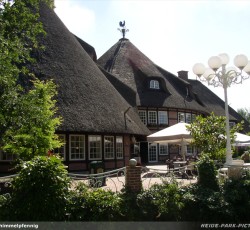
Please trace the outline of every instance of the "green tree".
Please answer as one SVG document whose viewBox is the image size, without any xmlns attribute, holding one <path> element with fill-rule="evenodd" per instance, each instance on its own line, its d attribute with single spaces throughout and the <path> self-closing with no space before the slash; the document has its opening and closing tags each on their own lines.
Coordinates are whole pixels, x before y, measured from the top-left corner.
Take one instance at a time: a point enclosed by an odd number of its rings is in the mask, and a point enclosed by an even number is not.
<svg viewBox="0 0 250 230">
<path fill-rule="evenodd" d="M 246 109 L 248 108 L 241 108 L 237 110 L 237 114 L 238 113 L 245 119 L 250 123 L 250 108 Z"/>
<path fill-rule="evenodd" d="M 42 156 L 36 156 L 30 161 L 23 162 L 21 165 L 21 169 L 19 175 L 12 180 L 12 192 L 10 197 L 2 201 L 3 206 L 0 206 L 0 220 L 21 221 L 62 221 L 66 219 L 66 208 L 67 208 L 70 191 L 70 179 L 61 159 L 55 156 L 50 157 Z"/>
<path fill-rule="evenodd" d="M 55 85 L 50 81 L 46 82 L 40 81 L 26 68 L 27 64 L 31 64 L 35 62 L 31 55 L 32 50 L 44 48 L 39 45 L 38 38 L 45 35 L 42 24 L 39 20 L 39 3 L 43 1 L 53 7 L 53 0 L 18 0 L 13 1 L 5 0 L 0 0 L 0 99 L 0 147 L 11 153 L 20 153 L 20 157 L 24 157 L 25 160 L 29 159 L 38 154 L 44 154 L 50 149 L 61 146 L 60 145 L 54 132 L 56 128 L 60 123 L 60 118 L 55 117 L 56 111 L 54 97 L 56 93 Z M 24 88 L 20 82 L 25 82 L 29 87 Z"/>
<path fill-rule="evenodd" d="M 223 160 L 225 159 L 226 141 L 225 118 L 224 116 L 216 116 L 212 112 L 211 115 L 207 117 L 197 116 L 195 121 L 187 128 L 190 132 L 194 140 L 193 144 L 200 149 L 203 153 L 208 154 L 211 159 Z M 230 129 L 231 137 L 231 142 L 235 140 L 234 133 L 240 130 L 242 126 L 240 122 Z"/>
</svg>

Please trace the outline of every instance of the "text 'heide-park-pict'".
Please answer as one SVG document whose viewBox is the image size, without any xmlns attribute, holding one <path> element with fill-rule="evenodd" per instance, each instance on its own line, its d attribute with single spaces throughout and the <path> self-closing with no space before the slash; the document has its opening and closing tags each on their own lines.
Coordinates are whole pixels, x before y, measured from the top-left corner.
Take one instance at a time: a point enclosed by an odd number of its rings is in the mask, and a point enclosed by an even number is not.
<svg viewBox="0 0 250 230">
<path fill-rule="evenodd" d="M 246 55 L 235 55 L 233 68 L 228 68 L 229 56 L 225 53 L 208 58 L 209 69 L 199 62 L 192 67 L 195 78 L 188 76 L 188 71 L 180 70 L 176 75 L 156 64 L 131 42 L 128 37 L 132 33 L 126 20 L 118 19 L 114 33 L 120 33 L 121 38 L 99 57 L 90 41 L 86 42 L 84 36 L 75 35 L 61 20 L 55 12 L 57 1 L 49 0 L 0 0 L 0 137 L 0 228 L 35 228 L 48 229 L 52 228 L 99 229 L 133 228 L 138 229 L 248 229 L 250 225 L 249 210 L 250 204 L 250 110 L 243 108 L 236 110 L 231 106 L 228 98 L 229 88 L 249 80 L 250 64 Z M 225 94 L 222 100 L 209 86 L 218 87 Z M 106 34 L 101 34 L 103 41 Z"/>
</svg>

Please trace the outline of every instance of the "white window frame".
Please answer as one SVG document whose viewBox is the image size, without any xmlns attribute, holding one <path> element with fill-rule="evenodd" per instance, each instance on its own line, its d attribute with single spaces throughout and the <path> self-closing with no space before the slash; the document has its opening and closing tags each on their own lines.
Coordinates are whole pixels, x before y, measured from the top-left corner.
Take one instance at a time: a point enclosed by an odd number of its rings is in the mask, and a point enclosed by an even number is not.
<svg viewBox="0 0 250 230">
<path fill-rule="evenodd" d="M 146 126 L 147 124 L 147 114 L 145 110 L 139 110 L 138 113 L 141 120 Z"/>
<path fill-rule="evenodd" d="M 123 159 L 123 151 L 124 153 L 123 148 L 123 137 L 121 136 L 116 136 L 116 158 L 119 159 Z M 121 139 L 121 143 L 120 141 Z"/>
<path fill-rule="evenodd" d="M 160 145 L 159 143 L 159 155 L 169 155 L 169 152 L 168 145 L 166 142 L 165 144 L 161 143 Z M 166 148 L 166 152 L 165 150 L 163 154 L 161 150 L 163 149 L 160 147 L 165 147 Z"/>
<path fill-rule="evenodd" d="M 102 139 L 100 135 L 89 135 L 88 138 L 89 160 L 101 160 L 102 158 Z M 100 139 L 95 141 L 97 143 L 99 143 L 99 146 L 95 146 L 91 147 L 91 138 Z M 90 155 L 93 155 L 91 154 L 95 155 L 95 154 L 100 156 L 98 156 L 94 157 Z M 94 150 L 92 154 L 91 151 L 93 150 Z M 97 150 L 99 149 L 99 151 L 95 151 Z"/>
<path fill-rule="evenodd" d="M 178 122 L 185 122 L 185 113 L 183 112 L 178 112 Z"/>
<path fill-rule="evenodd" d="M 66 158 L 66 135 L 64 134 L 58 134 L 58 137 L 61 142 L 63 142 L 63 145 L 61 147 L 57 148 L 56 147 L 53 151 L 53 153 L 57 154 L 62 157 L 62 158 L 65 162 Z"/>
<path fill-rule="evenodd" d="M 72 161 L 85 160 L 85 155 L 86 157 L 85 150 L 86 152 L 85 141 L 85 135 L 83 135 L 71 134 L 69 137 L 69 152 L 70 160 Z M 83 140 L 79 141 L 75 141 L 73 142 L 78 143 L 78 145 L 72 146 L 73 143 L 72 138 L 75 137 L 83 138 Z M 83 151 L 78 153 L 73 153 L 72 152 L 72 148 L 74 148 L 79 149 L 79 148 L 83 149 Z M 79 158 L 72 158 L 72 155 L 74 154 L 78 154 L 79 156 Z M 83 155 L 83 157 L 80 157 L 80 155 Z M 81 144 L 81 143 L 83 143 L 82 147 Z"/>
<path fill-rule="evenodd" d="M 158 147 L 156 143 L 149 143 L 148 152 L 148 161 L 151 162 L 157 162 L 158 160 L 158 156 L 157 151 L 158 153 Z M 152 158 L 155 158 L 153 161 Z"/>
<path fill-rule="evenodd" d="M 104 159 L 114 159 L 115 155 L 115 151 L 114 136 L 104 136 Z"/>
<path fill-rule="evenodd" d="M 148 124 L 151 125 L 157 125 L 157 112 L 155 111 L 148 111 Z M 152 119 L 153 122 L 150 121 L 151 117 L 152 118 L 150 114 L 154 114 L 154 119 Z"/>
<path fill-rule="evenodd" d="M 159 82 L 158 80 L 150 80 L 150 89 L 160 89 Z"/>
<path fill-rule="evenodd" d="M 158 121 L 159 125 L 167 125 L 168 123 L 168 112 L 166 111 L 158 111 Z"/>
<path fill-rule="evenodd" d="M 185 114 L 186 120 L 185 118 L 186 121 L 185 122 L 189 124 L 192 122 L 192 114 L 191 113 L 187 113 Z"/>
</svg>

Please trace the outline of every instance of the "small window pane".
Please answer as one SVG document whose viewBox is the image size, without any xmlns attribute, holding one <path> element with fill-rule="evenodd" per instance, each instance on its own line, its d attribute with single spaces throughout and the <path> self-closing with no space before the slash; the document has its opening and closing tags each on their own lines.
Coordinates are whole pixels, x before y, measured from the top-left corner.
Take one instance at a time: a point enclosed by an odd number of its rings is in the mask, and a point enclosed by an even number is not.
<svg viewBox="0 0 250 230">
<path fill-rule="evenodd" d="M 148 114 L 148 124 L 152 124 L 150 125 L 154 124 L 157 124 L 157 120 L 156 111 L 149 111 Z"/>
<path fill-rule="evenodd" d="M 117 136 L 116 139 L 116 158 L 118 159 L 122 159 L 123 157 L 123 138 L 121 136 Z"/>
<path fill-rule="evenodd" d="M 83 135 L 70 135 L 70 159 L 73 160 L 84 160 L 85 158 L 85 136 Z"/>
<path fill-rule="evenodd" d="M 185 113 L 182 112 L 178 112 L 178 122 L 185 122 Z"/>
<path fill-rule="evenodd" d="M 92 160 L 96 159 L 100 159 L 102 158 L 101 145 L 101 136 L 89 136 L 89 159 Z"/>
<path fill-rule="evenodd" d="M 159 81 L 155 80 L 151 80 L 150 83 L 150 88 L 153 89 L 159 89 Z"/>
<path fill-rule="evenodd" d="M 159 144 L 159 154 L 162 155 L 168 155 L 168 144 Z"/>
<path fill-rule="evenodd" d="M 142 122 L 146 125 L 147 123 L 146 111 L 139 111 L 139 116 Z"/>
<path fill-rule="evenodd" d="M 158 114 L 159 124 L 168 124 L 168 115 L 167 111 L 159 111 Z"/>
<path fill-rule="evenodd" d="M 105 136 L 104 139 L 104 153 L 105 151 L 104 155 L 105 159 L 114 159 L 114 137 L 112 136 Z"/>
</svg>

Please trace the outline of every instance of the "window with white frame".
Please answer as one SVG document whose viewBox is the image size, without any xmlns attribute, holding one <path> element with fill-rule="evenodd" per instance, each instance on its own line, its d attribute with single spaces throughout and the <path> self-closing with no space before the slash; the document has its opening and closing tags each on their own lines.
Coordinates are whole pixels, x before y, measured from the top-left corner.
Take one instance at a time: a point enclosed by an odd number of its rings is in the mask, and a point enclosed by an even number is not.
<svg viewBox="0 0 250 230">
<path fill-rule="evenodd" d="M 157 115 L 156 111 L 148 111 L 148 124 L 152 124 L 150 125 L 154 124 L 157 124 Z"/>
<path fill-rule="evenodd" d="M 114 159 L 114 137 L 112 136 L 105 136 L 104 139 L 104 158 L 107 159 Z"/>
<path fill-rule="evenodd" d="M 185 113 L 183 112 L 178 112 L 178 122 L 185 122 Z"/>
<path fill-rule="evenodd" d="M 192 122 L 192 118 L 191 113 L 186 113 L 186 121 L 185 122 L 189 124 Z"/>
<path fill-rule="evenodd" d="M 147 124 L 147 120 L 146 111 L 144 111 L 140 110 L 139 112 L 138 110 L 139 116 L 142 122 L 146 125 Z"/>
<path fill-rule="evenodd" d="M 148 158 L 149 162 L 157 162 L 158 158 L 157 157 L 157 144 L 153 143 L 149 143 Z"/>
<path fill-rule="evenodd" d="M 150 88 L 153 89 L 159 89 L 160 88 L 159 85 L 159 81 L 155 80 L 150 80 Z"/>
<path fill-rule="evenodd" d="M 192 121 L 193 120 L 192 115 L 191 113 L 178 112 L 178 122 L 185 122 L 190 124 Z"/>
<path fill-rule="evenodd" d="M 158 123 L 161 124 L 168 124 L 168 115 L 167 111 L 158 111 Z"/>
<path fill-rule="evenodd" d="M 189 155 L 189 156 L 194 154 L 195 152 L 195 147 L 191 145 L 187 145 L 187 155 Z"/>
<path fill-rule="evenodd" d="M 90 135 L 88 139 L 89 140 L 88 144 L 89 142 L 89 159 L 91 160 L 95 160 L 102 159 L 101 141 L 101 136 L 92 136 Z"/>
<path fill-rule="evenodd" d="M 70 160 L 85 160 L 85 136 L 83 135 L 70 135 Z"/>
<path fill-rule="evenodd" d="M 59 133 L 58 138 L 60 141 L 61 142 L 63 143 L 61 147 L 59 148 L 55 148 L 53 152 L 56 154 L 57 154 L 64 160 L 66 160 L 65 151 L 65 135 L 61 134 L 60 135 Z"/>
<path fill-rule="evenodd" d="M 123 157 L 123 140 L 122 136 L 117 136 L 116 139 L 116 158 L 118 159 L 122 159 Z"/>
<path fill-rule="evenodd" d="M 159 155 L 168 155 L 168 144 L 159 144 Z"/>
</svg>

